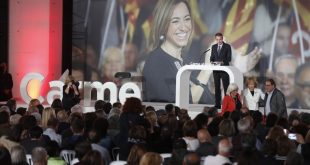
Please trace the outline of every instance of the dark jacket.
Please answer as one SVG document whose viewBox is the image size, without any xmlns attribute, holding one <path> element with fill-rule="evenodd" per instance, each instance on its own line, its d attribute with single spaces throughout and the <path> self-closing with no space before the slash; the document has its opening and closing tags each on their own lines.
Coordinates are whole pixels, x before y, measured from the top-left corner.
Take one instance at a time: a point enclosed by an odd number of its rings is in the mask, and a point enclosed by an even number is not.
<svg viewBox="0 0 310 165">
<path fill-rule="evenodd" d="M 212 62 L 217 62 L 221 61 L 224 63 L 221 65 L 225 66 L 229 66 L 229 62 L 231 61 L 231 47 L 230 45 L 223 42 L 223 44 L 221 48 L 219 55 L 217 51 L 218 45 L 219 44 L 216 44 L 212 45 L 211 55 L 210 60 Z"/>
<path fill-rule="evenodd" d="M 275 113 L 276 114 L 281 118 L 282 117 L 286 118 L 288 117 L 287 112 L 286 104 L 285 100 L 285 96 L 284 95 L 281 91 L 276 88 L 275 88 L 272 94 L 270 101 L 270 108 L 271 112 Z M 265 106 L 266 108 L 266 104 L 268 96 L 266 93 L 264 100 Z M 268 115 L 267 113 L 266 115 Z"/>
</svg>

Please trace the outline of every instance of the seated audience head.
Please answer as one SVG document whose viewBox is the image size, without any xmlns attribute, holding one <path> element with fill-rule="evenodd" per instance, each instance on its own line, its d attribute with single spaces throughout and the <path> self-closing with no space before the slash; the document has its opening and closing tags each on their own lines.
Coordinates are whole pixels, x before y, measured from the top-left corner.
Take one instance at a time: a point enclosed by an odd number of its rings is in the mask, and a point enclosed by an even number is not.
<svg viewBox="0 0 310 165">
<path fill-rule="evenodd" d="M 129 98 L 127 98 L 123 106 L 122 112 L 125 113 L 137 113 L 139 114 L 143 112 L 143 108 L 141 100 L 139 98 L 131 97 Z"/>
<path fill-rule="evenodd" d="M 197 133 L 197 137 L 200 143 L 202 143 L 207 142 L 212 143 L 212 138 L 208 131 L 205 129 L 200 129 Z"/>
<path fill-rule="evenodd" d="M 204 113 L 199 113 L 194 119 L 194 120 L 196 123 L 198 129 L 207 128 L 208 122 L 208 116 Z"/>
<path fill-rule="evenodd" d="M 230 119 L 225 119 L 221 121 L 219 125 L 219 134 L 224 136 L 227 137 L 233 137 L 236 133 L 234 122 Z"/>
<path fill-rule="evenodd" d="M 181 123 L 185 123 L 187 121 L 191 119 L 188 113 L 187 109 L 180 109 L 180 111 L 178 113 L 178 117 Z"/>
<path fill-rule="evenodd" d="M 29 131 L 30 137 L 33 139 L 40 139 L 43 133 L 43 129 L 41 127 L 37 126 L 33 126 Z"/>
<path fill-rule="evenodd" d="M 190 152 L 186 154 L 183 160 L 183 165 L 200 165 L 201 162 L 200 157 L 197 153 L 193 152 Z"/>
<path fill-rule="evenodd" d="M 237 126 L 239 133 L 249 133 L 252 129 L 251 130 L 251 125 L 250 121 L 244 118 L 243 118 L 239 120 L 237 124 Z"/>
<path fill-rule="evenodd" d="M 135 165 L 139 164 L 140 161 L 142 157 L 146 152 L 146 149 L 144 145 L 142 144 L 135 144 L 131 147 L 129 155 L 127 159 L 127 164 L 130 165 Z"/>
<path fill-rule="evenodd" d="M 267 135 L 267 139 L 272 139 L 277 140 L 277 138 L 281 136 L 285 136 L 285 133 L 282 127 L 278 126 L 273 126 L 275 127 L 272 127 L 269 131 Z"/>
<path fill-rule="evenodd" d="M 48 156 L 46 150 L 44 148 L 40 147 L 37 147 L 33 149 L 32 152 L 31 156 L 32 158 L 33 165 L 47 165 Z"/>
<path fill-rule="evenodd" d="M 147 106 L 145 110 L 146 110 L 146 112 L 150 111 L 154 111 L 155 113 L 155 108 L 152 106 Z"/>
<path fill-rule="evenodd" d="M 274 113 L 270 113 L 267 115 L 266 122 L 266 127 L 269 128 L 273 127 L 276 123 L 278 119 L 278 116 Z"/>
<path fill-rule="evenodd" d="M 173 104 L 166 104 L 165 107 L 165 109 L 168 115 L 171 114 L 175 115 L 175 109 Z"/>
<path fill-rule="evenodd" d="M 218 114 L 218 109 L 215 107 L 210 107 L 207 113 L 209 117 L 216 117 Z"/>
<path fill-rule="evenodd" d="M 122 107 L 122 104 L 119 102 L 115 102 L 114 104 L 113 102 L 112 108 L 118 108 L 120 111 Z"/>
<path fill-rule="evenodd" d="M 102 100 L 97 100 L 95 103 L 94 107 L 96 112 L 103 111 L 104 107 L 104 104 L 105 106 L 106 102 Z"/>
<path fill-rule="evenodd" d="M 276 155 L 277 153 L 277 143 L 275 139 L 272 139 L 268 138 L 267 140 L 266 138 L 263 144 L 263 149 L 262 151 L 265 156 L 270 156 L 272 157 Z"/>
<path fill-rule="evenodd" d="M 63 109 L 62 101 L 58 98 L 54 99 L 51 105 L 51 108 L 56 109 Z"/>
<path fill-rule="evenodd" d="M 46 148 L 45 146 L 48 155 L 50 156 L 48 157 L 59 157 L 60 152 L 60 148 L 57 142 L 53 140 L 50 140 L 46 142 Z"/>
<path fill-rule="evenodd" d="M 0 145 L 0 160 L 1 164 L 10 165 L 12 164 L 10 153 L 7 148 L 3 147 L 5 146 Z"/>
<path fill-rule="evenodd" d="M 22 115 L 20 116 L 24 116 L 26 114 L 27 108 L 22 107 L 18 107 L 16 111 L 16 113 Z"/>
<path fill-rule="evenodd" d="M 218 154 L 224 156 L 224 157 L 228 157 L 230 154 L 231 148 L 232 150 L 232 145 L 229 139 L 228 138 L 224 138 L 220 140 L 218 146 Z"/>
<path fill-rule="evenodd" d="M 304 161 L 303 157 L 300 153 L 296 152 L 290 152 L 287 156 L 285 161 L 285 165 L 304 165 Z"/>
<path fill-rule="evenodd" d="M 157 116 L 155 112 L 153 111 L 148 111 L 147 113 L 146 111 L 146 116 L 145 116 L 149 123 L 153 126 L 157 125 Z"/>
<path fill-rule="evenodd" d="M 84 109 L 81 105 L 78 104 L 74 105 L 71 109 L 71 113 L 79 113 L 83 114 L 83 110 L 84 112 L 83 108 Z"/>
<path fill-rule="evenodd" d="M 186 137 L 196 137 L 197 135 L 197 131 L 198 131 L 196 123 L 192 120 L 189 120 L 185 122 L 183 126 L 183 136 Z"/>
<path fill-rule="evenodd" d="M 108 123 L 107 119 L 103 118 L 96 118 L 94 122 L 91 129 L 90 134 L 90 140 L 94 142 L 95 143 L 99 142 L 102 138 L 106 137 L 108 128 L 109 127 L 109 123 Z"/>
<path fill-rule="evenodd" d="M 243 150 L 246 151 L 252 151 L 256 150 L 256 136 L 252 133 L 243 133 L 241 136 L 241 145 Z"/>
<path fill-rule="evenodd" d="M 32 99 L 29 103 L 29 107 L 33 106 L 36 107 L 40 104 L 41 104 L 39 100 L 37 99 Z"/>
<path fill-rule="evenodd" d="M 84 130 L 85 125 L 84 124 L 84 120 L 77 118 L 73 120 L 71 124 L 71 129 L 74 134 L 82 134 Z"/>
<path fill-rule="evenodd" d="M 68 122 L 68 115 L 66 111 L 64 110 L 62 110 L 57 113 L 57 118 L 59 122 Z"/>
<path fill-rule="evenodd" d="M 90 150 L 92 151 L 87 152 L 85 156 L 82 158 L 81 163 L 83 165 L 104 165 L 104 162 L 99 151 L 94 150 Z"/>
<path fill-rule="evenodd" d="M 10 108 L 9 107 L 4 105 L 5 106 L 1 106 L 0 108 L 0 112 L 4 112 L 8 113 L 9 117 L 10 115 Z"/>
<path fill-rule="evenodd" d="M 16 100 L 14 99 L 9 99 L 6 104 L 6 106 L 8 106 L 11 111 L 15 112 L 17 104 L 16 105 Z"/>
<path fill-rule="evenodd" d="M 223 118 L 222 116 L 218 116 L 214 118 L 213 119 L 209 124 L 208 126 L 208 130 L 211 136 L 214 137 L 212 136 L 217 136 L 219 133 L 219 126 L 220 122 L 224 119 Z"/>
<path fill-rule="evenodd" d="M 53 108 L 49 107 L 48 107 L 44 109 L 42 113 L 42 127 L 45 128 L 47 127 L 47 123 L 50 118 L 56 118 L 55 110 Z"/>
<path fill-rule="evenodd" d="M 296 150 L 295 144 L 286 136 L 285 135 L 283 136 L 279 136 L 276 141 L 277 141 L 277 155 L 282 156 L 286 156 L 291 152 Z"/>
<path fill-rule="evenodd" d="M 91 144 L 89 142 L 85 141 L 84 142 L 78 143 L 75 147 L 74 149 L 76 153 L 76 158 L 81 161 L 84 156 L 90 151 L 92 150 Z"/>
<path fill-rule="evenodd" d="M 163 125 L 164 124 L 168 121 L 168 117 L 167 113 L 164 109 L 160 109 L 156 111 L 155 112 L 158 119 L 159 124 Z"/>
<path fill-rule="evenodd" d="M 26 163 L 27 162 L 26 157 L 26 152 L 24 148 L 24 147 L 21 146 L 21 145 L 17 145 L 11 148 L 11 156 L 12 164 L 21 164 L 21 165 Z"/>
<path fill-rule="evenodd" d="M 11 126 L 15 126 L 15 125 L 19 124 L 20 118 L 23 117 L 19 114 L 15 114 L 11 116 L 10 117 L 10 124 Z"/>
<path fill-rule="evenodd" d="M 145 142 L 146 138 L 147 138 L 147 134 L 145 128 L 143 126 L 139 125 L 135 125 L 131 127 L 128 134 L 128 139 L 135 139 L 135 141 Z"/>
<path fill-rule="evenodd" d="M 9 115 L 6 111 L 2 111 L 1 113 L 0 111 L 0 125 L 9 124 L 9 120 L 10 116 Z"/>
<path fill-rule="evenodd" d="M 27 114 L 30 115 L 33 113 L 39 113 L 39 110 L 37 106 L 29 106 L 27 110 Z"/>
<path fill-rule="evenodd" d="M 161 165 L 163 162 L 163 160 L 161 156 L 157 153 L 152 152 L 148 152 L 144 154 L 141 159 L 139 165 Z"/>
<path fill-rule="evenodd" d="M 34 126 L 38 125 L 37 124 L 37 122 L 34 116 L 30 115 L 25 115 L 27 116 L 23 116 L 20 120 L 20 123 L 23 129 L 24 130 L 28 130 Z"/>
</svg>

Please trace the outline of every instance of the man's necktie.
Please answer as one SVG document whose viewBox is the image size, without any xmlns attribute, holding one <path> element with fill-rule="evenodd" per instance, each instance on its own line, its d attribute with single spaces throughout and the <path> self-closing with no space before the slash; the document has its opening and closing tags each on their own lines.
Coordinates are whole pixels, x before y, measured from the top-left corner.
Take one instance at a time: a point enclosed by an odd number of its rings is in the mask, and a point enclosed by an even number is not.
<svg viewBox="0 0 310 165">
<path fill-rule="evenodd" d="M 218 46 L 217 51 L 219 56 L 220 53 L 221 47 L 222 46 Z"/>
</svg>

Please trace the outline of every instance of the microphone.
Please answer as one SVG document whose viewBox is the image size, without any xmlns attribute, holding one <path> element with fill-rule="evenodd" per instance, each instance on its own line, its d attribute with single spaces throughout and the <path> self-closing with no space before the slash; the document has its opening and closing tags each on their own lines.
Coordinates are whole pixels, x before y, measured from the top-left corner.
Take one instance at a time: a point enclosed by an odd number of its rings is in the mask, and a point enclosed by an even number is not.
<svg viewBox="0 0 310 165">
<path fill-rule="evenodd" d="M 201 54 L 204 54 L 208 52 L 209 50 L 210 52 L 210 48 L 206 50 Z"/>
<path fill-rule="evenodd" d="M 201 54 L 199 61 L 201 63 L 205 63 L 201 61 L 204 59 L 202 58 L 205 54 L 206 53 L 211 50 L 210 48 L 206 50 Z"/>
</svg>

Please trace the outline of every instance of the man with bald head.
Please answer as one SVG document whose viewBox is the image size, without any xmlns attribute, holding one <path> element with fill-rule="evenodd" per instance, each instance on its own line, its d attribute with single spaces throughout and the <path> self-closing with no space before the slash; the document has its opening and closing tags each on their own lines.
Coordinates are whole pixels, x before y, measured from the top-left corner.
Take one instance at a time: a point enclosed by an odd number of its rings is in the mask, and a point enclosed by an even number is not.
<svg viewBox="0 0 310 165">
<path fill-rule="evenodd" d="M 208 156 L 205 158 L 204 165 L 210 165 L 208 164 L 217 165 L 230 164 L 231 164 L 231 161 L 229 160 L 230 152 L 232 148 L 232 145 L 228 138 L 224 138 L 220 140 L 218 146 L 218 154 L 215 156 Z"/>
<path fill-rule="evenodd" d="M 199 141 L 200 145 L 199 146 L 196 150 L 196 153 L 202 157 L 204 156 L 215 155 L 216 155 L 216 148 L 212 143 L 212 138 L 208 131 L 205 129 L 200 129 L 197 133 L 197 137 Z"/>
</svg>

